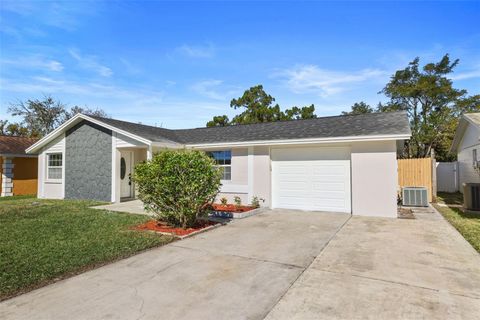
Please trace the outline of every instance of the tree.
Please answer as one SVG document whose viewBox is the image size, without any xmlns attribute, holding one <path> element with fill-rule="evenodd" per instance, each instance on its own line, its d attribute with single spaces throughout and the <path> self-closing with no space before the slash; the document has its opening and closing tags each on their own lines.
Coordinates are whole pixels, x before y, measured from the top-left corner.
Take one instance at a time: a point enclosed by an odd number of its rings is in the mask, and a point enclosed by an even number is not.
<svg viewBox="0 0 480 320">
<path fill-rule="evenodd" d="M 221 126 L 270 122 L 282 120 L 301 119 L 308 119 L 317 117 L 314 113 L 315 109 L 314 104 L 302 108 L 296 107 L 282 111 L 281 110 L 279 105 L 275 103 L 275 98 L 265 92 L 262 85 L 258 85 L 252 87 L 245 91 L 241 97 L 231 100 L 230 107 L 236 110 L 238 109 L 243 110 L 230 121 L 226 115 L 220 116 L 215 116 L 212 120 L 207 123 L 207 127 L 216 126 Z"/>
<path fill-rule="evenodd" d="M 20 102 L 10 105 L 9 112 L 14 116 L 18 116 L 23 117 L 22 124 L 29 130 L 30 134 L 35 135 L 43 136 L 52 131 L 61 124 L 65 113 L 65 105 L 59 101 L 55 101 L 51 96 L 45 96 L 43 100 L 28 100 L 25 102 L 20 101 Z"/>
<path fill-rule="evenodd" d="M 90 116 L 94 116 L 106 118 L 109 118 L 109 115 L 103 110 L 98 108 L 92 109 L 85 107 L 73 106 L 70 110 L 65 112 L 65 120 L 67 120 L 79 113 Z"/>
<path fill-rule="evenodd" d="M 295 106 L 290 109 L 286 109 L 285 112 L 285 120 L 289 120 L 294 119 L 294 120 L 305 119 L 310 119 L 315 118 L 317 117 L 314 112 L 315 112 L 315 108 L 313 104 L 309 105 L 311 106 L 307 106 L 300 108 L 296 106 Z"/>
<path fill-rule="evenodd" d="M 449 160 L 452 156 L 447 153 L 455 130 L 459 115 L 467 111 L 478 111 L 480 107 L 480 100 L 478 96 L 467 97 L 467 91 L 454 88 L 451 80 L 447 77 L 459 63 L 458 59 L 451 61 L 449 55 L 445 54 L 439 62 L 426 64 L 421 69 L 418 56 L 404 69 L 396 71 L 382 91 L 390 100 L 387 104 L 379 106 L 378 111 L 405 110 L 409 116 L 412 133 L 412 137 L 407 143 L 407 147 L 404 156 L 409 157 L 425 157 L 429 155 L 432 149 L 436 150 L 437 158 L 441 160 Z"/>
<path fill-rule="evenodd" d="M 212 204 L 220 189 L 222 171 L 215 166 L 214 160 L 204 152 L 196 150 L 166 150 L 154 155 L 153 159 L 139 164 L 135 168 L 134 179 L 139 192 L 139 197 L 142 201 L 146 210 L 155 213 L 158 219 L 169 224 L 185 228 L 194 226 L 198 218 L 206 216 L 208 205 Z"/>
<path fill-rule="evenodd" d="M 354 103 L 351 107 L 351 111 L 346 111 L 342 112 L 342 115 L 353 115 L 369 113 L 373 113 L 374 111 L 374 109 L 369 105 L 362 101 L 358 103 Z"/>
<path fill-rule="evenodd" d="M 0 120 L 0 135 L 15 136 L 20 136 L 27 137 L 31 136 L 29 133 L 28 129 L 22 126 L 21 124 L 17 123 L 8 123 L 8 120 Z"/>
<path fill-rule="evenodd" d="M 64 122 L 80 112 L 87 115 L 105 117 L 109 117 L 104 111 L 98 108 L 92 109 L 85 107 L 84 108 L 76 106 L 68 109 L 66 105 L 50 96 L 45 96 L 42 101 L 38 99 L 23 101 L 11 104 L 8 110 L 13 116 L 18 116 L 22 117 L 22 122 L 8 125 L 3 124 L 5 131 L 10 127 L 10 131 L 20 135 L 36 137 L 41 137 L 51 132 Z"/>
<path fill-rule="evenodd" d="M 229 124 L 229 119 L 227 115 L 223 115 L 221 116 L 214 116 L 212 120 L 208 122 L 206 126 L 209 127 L 224 126 L 228 126 Z"/>
</svg>

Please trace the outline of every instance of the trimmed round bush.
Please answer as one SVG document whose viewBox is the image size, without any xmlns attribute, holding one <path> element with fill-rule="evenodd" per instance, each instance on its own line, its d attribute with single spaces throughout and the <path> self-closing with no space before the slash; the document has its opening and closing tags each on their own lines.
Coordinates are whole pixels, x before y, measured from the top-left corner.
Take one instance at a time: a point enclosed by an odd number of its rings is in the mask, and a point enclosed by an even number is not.
<svg viewBox="0 0 480 320">
<path fill-rule="evenodd" d="M 220 181 L 222 174 L 220 169 L 216 167 L 214 161 L 205 152 L 193 150 L 166 150 L 154 155 L 152 160 L 141 163 L 135 167 L 134 180 L 138 188 L 139 197 L 143 202 L 146 210 L 157 214 L 157 219 L 168 223 L 174 226 L 185 228 L 194 226 L 199 218 L 206 215 L 207 206 L 212 203 L 219 191 L 221 185 Z"/>
</svg>

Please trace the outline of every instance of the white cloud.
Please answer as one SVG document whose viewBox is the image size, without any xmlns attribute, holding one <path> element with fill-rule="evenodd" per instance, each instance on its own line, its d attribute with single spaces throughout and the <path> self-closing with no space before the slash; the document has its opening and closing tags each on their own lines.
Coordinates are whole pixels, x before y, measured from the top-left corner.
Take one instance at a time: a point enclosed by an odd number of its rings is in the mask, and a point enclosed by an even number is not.
<svg viewBox="0 0 480 320">
<path fill-rule="evenodd" d="M 480 67 L 475 70 L 466 71 L 457 73 L 454 73 L 451 77 L 452 80 L 463 80 L 476 78 L 480 78 Z"/>
<path fill-rule="evenodd" d="M 85 56 L 80 54 L 77 50 L 73 49 L 70 49 L 69 52 L 72 57 L 79 63 L 79 66 L 85 69 L 90 70 L 104 77 L 110 77 L 113 73 L 113 71 L 108 67 L 101 64 L 97 61 L 97 57 L 91 55 L 87 55 Z"/>
<path fill-rule="evenodd" d="M 40 69 L 46 71 L 51 71 L 58 72 L 63 71 L 64 67 L 62 63 L 58 61 L 44 58 L 39 56 L 30 56 L 26 57 L 19 57 L 15 59 L 0 59 L 0 65 L 8 66 L 12 66 L 17 68 L 28 69 Z"/>
<path fill-rule="evenodd" d="M 355 72 L 348 73 L 346 72 L 323 69 L 315 65 L 301 65 L 290 69 L 274 73 L 272 77 L 282 78 L 289 89 L 295 93 L 314 93 L 324 97 L 335 95 L 346 90 L 355 83 L 359 83 L 376 79 L 383 79 L 388 76 L 387 72 L 376 69 L 365 69 Z"/>
<path fill-rule="evenodd" d="M 230 99 L 234 95 L 238 93 L 238 88 L 231 86 L 227 86 L 223 85 L 223 81 L 215 79 L 211 79 L 207 80 L 204 80 L 197 82 L 191 86 L 192 90 L 200 95 L 210 99 L 217 100 L 221 101 Z"/>
<path fill-rule="evenodd" d="M 206 46 L 193 46 L 185 44 L 175 49 L 177 51 L 186 56 L 194 58 L 210 58 L 214 56 L 215 52 L 215 48 L 210 44 Z"/>
<path fill-rule="evenodd" d="M 190 87 L 192 90 L 201 95 L 215 100 L 223 100 L 225 97 L 215 89 L 223 83 L 223 81 L 219 80 L 205 80 L 196 83 Z"/>
<path fill-rule="evenodd" d="M 107 85 L 100 83 L 88 81 L 84 81 L 78 82 L 42 76 L 36 76 L 29 79 L 12 79 L 0 78 L 0 85 L 3 91 L 28 94 L 31 95 L 47 93 L 56 94 L 62 94 L 80 95 L 85 98 L 92 97 L 118 99 L 127 99 L 133 101 L 152 101 L 156 99 L 160 99 L 163 95 L 163 91 L 145 90 L 141 88 L 125 88 L 113 85 Z"/>
</svg>

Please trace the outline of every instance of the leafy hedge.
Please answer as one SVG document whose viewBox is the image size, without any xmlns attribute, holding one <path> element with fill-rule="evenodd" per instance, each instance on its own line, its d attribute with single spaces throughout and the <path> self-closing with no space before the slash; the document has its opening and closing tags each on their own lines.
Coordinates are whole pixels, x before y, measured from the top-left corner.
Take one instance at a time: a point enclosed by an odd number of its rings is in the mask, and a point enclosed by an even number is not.
<svg viewBox="0 0 480 320">
<path fill-rule="evenodd" d="M 220 189 L 221 172 L 215 165 L 214 161 L 202 151 L 188 150 L 166 150 L 154 155 L 152 160 L 138 164 L 135 168 L 134 181 L 138 187 L 139 197 L 143 202 L 147 211 L 155 213 L 158 219 L 178 227 L 188 228 L 194 225 L 199 217 L 206 215 L 207 205 L 213 202 Z"/>
</svg>

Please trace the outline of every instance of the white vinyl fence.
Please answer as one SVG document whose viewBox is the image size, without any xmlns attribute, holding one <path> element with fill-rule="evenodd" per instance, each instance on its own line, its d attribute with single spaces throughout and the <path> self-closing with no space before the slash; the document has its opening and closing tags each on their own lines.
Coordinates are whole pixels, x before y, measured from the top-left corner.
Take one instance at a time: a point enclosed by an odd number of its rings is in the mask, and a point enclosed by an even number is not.
<svg viewBox="0 0 480 320">
<path fill-rule="evenodd" d="M 442 192 L 455 192 L 459 191 L 458 180 L 458 162 L 436 162 L 437 186 L 437 191 Z"/>
</svg>

